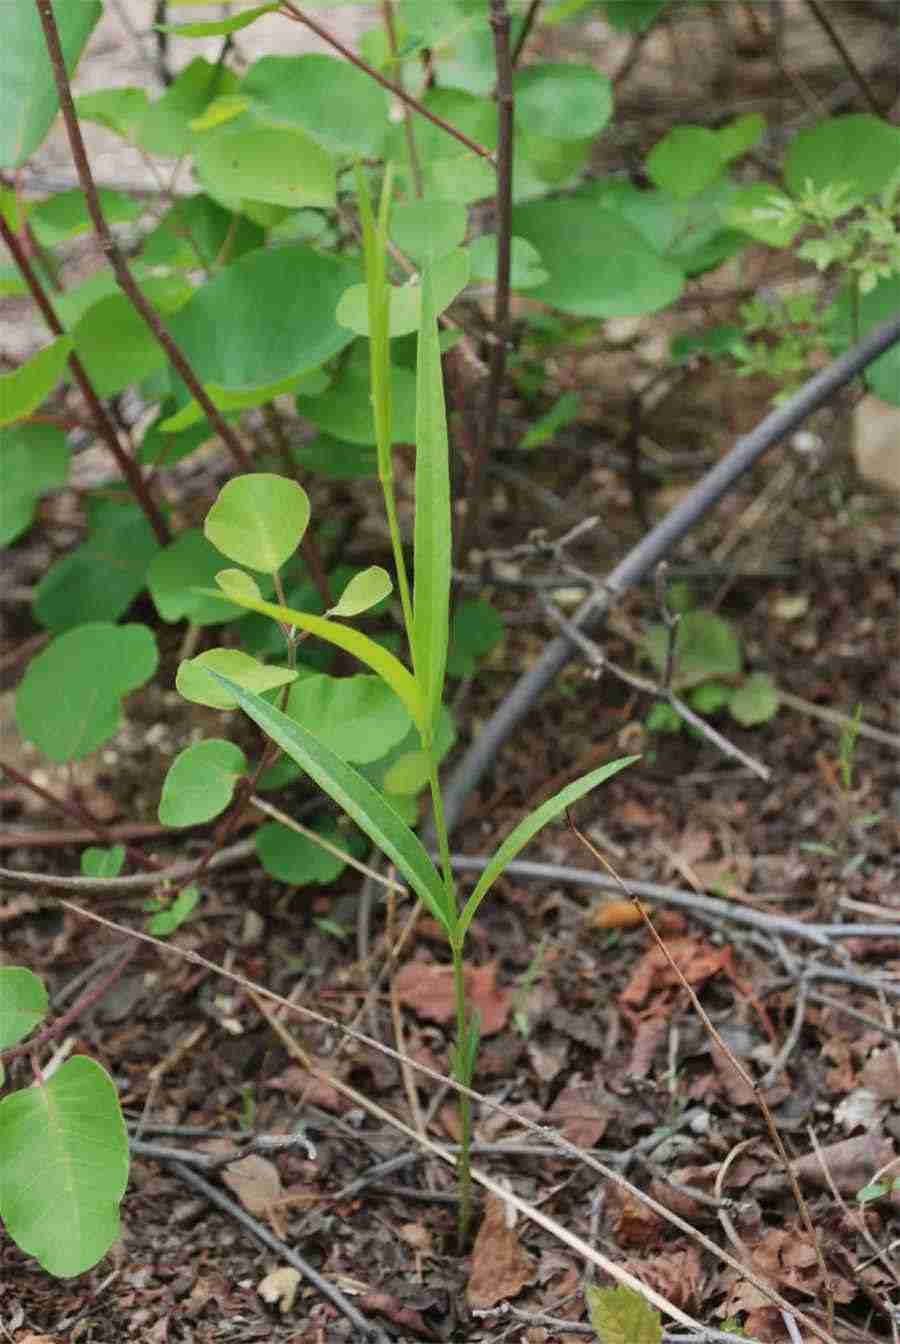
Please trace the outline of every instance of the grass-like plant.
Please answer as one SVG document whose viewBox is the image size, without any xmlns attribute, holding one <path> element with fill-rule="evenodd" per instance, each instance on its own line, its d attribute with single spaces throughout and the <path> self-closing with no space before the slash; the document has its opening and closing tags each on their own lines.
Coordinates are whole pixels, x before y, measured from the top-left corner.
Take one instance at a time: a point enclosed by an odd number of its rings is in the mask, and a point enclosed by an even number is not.
<svg viewBox="0 0 900 1344">
<path fill-rule="evenodd" d="M 395 865 L 446 934 L 453 970 L 456 1010 L 456 1040 L 452 1053 L 452 1076 L 465 1088 L 471 1087 L 479 1050 L 479 1021 L 467 1002 L 464 967 L 466 934 L 484 898 L 510 862 L 538 832 L 580 798 L 637 758 L 620 758 L 574 781 L 523 820 L 502 843 L 466 900 L 460 902 L 451 865 L 435 738 L 445 683 L 451 590 L 451 510 L 447 429 L 433 280 L 428 262 L 422 267 L 418 337 L 413 584 L 408 579 L 394 496 L 391 447 L 390 310 L 392 291 L 387 278 L 386 247 L 391 177 L 385 181 L 376 215 L 361 172 L 358 185 L 366 267 L 373 412 L 377 431 L 378 470 L 389 524 L 397 583 L 410 658 L 410 668 L 369 637 L 334 618 L 366 609 L 366 597 L 348 607 L 344 600 L 330 613 L 319 617 L 262 599 L 254 578 L 240 570 L 224 570 L 218 577 L 220 591 L 233 603 L 271 617 L 283 628 L 289 651 L 298 629 L 353 654 L 393 690 L 417 727 L 430 790 L 439 859 L 434 863 L 421 841 L 385 798 L 363 775 L 305 727 L 250 688 L 260 684 L 258 668 L 250 659 L 229 677 L 215 669 L 223 651 L 212 651 L 181 667 L 178 685 L 185 686 L 201 667 L 218 682 L 214 692 L 221 707 L 237 705 L 342 808 Z M 299 545 L 309 519 L 309 503 L 301 487 L 262 473 L 239 477 L 225 486 L 206 518 L 206 537 L 230 558 L 272 576 L 276 594 L 281 592 L 279 570 Z M 471 1107 L 469 1096 L 459 1093 L 461 1144 L 458 1170 L 460 1195 L 459 1235 L 463 1243 L 468 1237 L 471 1215 L 470 1173 Z M 373 578 L 373 602 L 384 595 L 378 570 Z"/>
</svg>

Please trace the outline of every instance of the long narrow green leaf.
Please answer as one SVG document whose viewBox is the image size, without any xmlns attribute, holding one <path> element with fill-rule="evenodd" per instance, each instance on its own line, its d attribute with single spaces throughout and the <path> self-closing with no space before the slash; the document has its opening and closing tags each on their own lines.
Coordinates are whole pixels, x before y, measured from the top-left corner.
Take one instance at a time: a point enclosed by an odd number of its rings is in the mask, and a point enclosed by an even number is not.
<svg viewBox="0 0 900 1344">
<path fill-rule="evenodd" d="M 502 844 L 484 870 L 475 888 L 465 904 L 458 923 L 457 938 L 461 940 L 489 889 L 515 857 L 544 826 L 558 817 L 571 805 L 597 786 L 637 760 L 639 756 L 630 756 L 610 762 L 575 781 L 555 795 L 519 823 Z"/>
<path fill-rule="evenodd" d="M 366 273 L 370 345 L 370 370 L 379 472 L 382 479 L 391 475 L 392 421 L 392 404 L 388 334 L 390 297 L 386 274 L 385 251 L 387 220 L 391 189 L 391 175 L 388 169 L 383 185 L 378 219 L 376 223 L 366 180 L 361 167 L 357 165 L 356 176 Z"/>
<path fill-rule="evenodd" d="M 383 797 L 366 779 L 295 721 L 264 700 L 217 673 L 209 673 L 229 691 L 248 716 L 337 803 L 382 851 L 404 876 L 431 913 L 449 933 L 455 921 L 455 912 L 448 911 L 444 885 L 427 852 L 417 837 Z"/>
<path fill-rule="evenodd" d="M 302 629 L 319 638 L 350 653 L 370 668 L 387 683 L 402 702 L 421 731 L 426 720 L 423 701 L 415 680 L 407 669 L 395 656 L 361 632 L 325 618 L 241 594 L 233 586 L 228 590 L 213 594 L 239 607 L 266 615 L 281 623 Z M 212 592 L 205 589 L 197 591 Z"/>
<path fill-rule="evenodd" d="M 449 632 L 449 602 L 451 571 L 451 521 L 447 426 L 434 296 L 429 267 L 422 272 L 421 320 L 418 339 L 414 556 L 414 666 L 423 697 L 429 739 L 441 703 L 444 683 Z"/>
</svg>

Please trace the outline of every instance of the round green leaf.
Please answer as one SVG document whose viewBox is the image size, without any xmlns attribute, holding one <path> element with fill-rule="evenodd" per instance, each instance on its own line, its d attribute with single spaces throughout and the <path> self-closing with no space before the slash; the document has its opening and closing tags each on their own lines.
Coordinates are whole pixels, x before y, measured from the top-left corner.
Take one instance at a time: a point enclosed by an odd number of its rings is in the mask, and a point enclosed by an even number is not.
<svg viewBox="0 0 900 1344">
<path fill-rule="evenodd" d="M 15 168 L 25 163 L 38 148 L 49 130 L 58 111 L 58 95 L 37 7 L 26 0 L 14 0 L 4 11 L 3 40 L 0 44 L 0 168 Z M 56 4 L 54 11 L 67 73 L 74 74 L 82 51 L 103 10 L 99 0 L 86 0 L 77 4 Z"/>
<path fill-rule="evenodd" d="M 746 727 L 770 721 L 777 713 L 779 702 L 778 691 L 771 677 L 764 673 L 754 673 L 747 677 L 741 686 L 736 689 L 729 702 L 730 713 L 737 722 Z"/>
<path fill-rule="evenodd" d="M 385 792 L 391 795 L 409 796 L 418 794 L 428 783 L 430 770 L 430 762 L 427 754 L 421 750 L 414 750 L 398 757 L 383 774 L 382 785 Z"/>
<path fill-rule="evenodd" d="M 29 214 L 29 222 L 39 242 L 46 247 L 55 247 L 60 243 L 93 231 L 93 225 L 83 192 L 76 188 L 49 196 L 34 207 Z M 103 188 L 98 191 L 102 211 L 109 225 L 135 223 L 144 212 L 144 208 L 122 192 Z"/>
<path fill-rule="evenodd" d="M 89 621 L 115 621 L 124 614 L 146 584 L 148 567 L 160 550 L 159 543 L 143 512 L 137 505 L 99 497 L 88 504 L 89 535 L 87 540 L 54 563 L 36 586 L 33 602 L 33 613 L 45 627 L 57 633 Z"/>
<path fill-rule="evenodd" d="M 764 134 L 766 125 L 764 117 L 754 112 L 737 118 L 716 131 L 722 158 L 729 162 L 745 154 L 759 142 Z"/>
<path fill-rule="evenodd" d="M 344 861 L 307 837 L 282 824 L 273 822 L 258 828 L 255 837 L 256 853 L 266 871 L 278 880 L 298 887 L 312 883 L 325 884 L 333 881 L 347 867 Z M 348 849 L 348 835 L 333 822 L 325 822 L 313 828 L 333 845 Z"/>
<path fill-rule="evenodd" d="M 260 571 L 274 573 L 293 555 L 304 535 L 310 519 L 310 504 L 307 494 L 299 484 L 285 477 L 269 473 L 251 473 L 227 482 L 206 517 L 204 531 L 208 540 L 230 559 Z"/>
<path fill-rule="evenodd" d="M 676 636 L 674 681 L 677 687 L 689 687 L 714 678 L 730 678 L 739 676 L 742 664 L 740 642 L 730 624 L 720 617 L 701 610 L 693 610 L 686 613 L 679 622 Z M 651 626 L 645 638 L 645 650 L 658 672 L 662 672 L 666 664 L 668 646 L 668 631 L 663 624 Z"/>
<path fill-rule="evenodd" d="M 119 875 L 123 868 L 126 855 L 125 845 L 115 845 L 107 848 L 97 847 L 89 847 L 82 851 L 80 862 L 81 871 L 84 876 L 99 878 L 111 878 Z"/>
<path fill-rule="evenodd" d="M 123 138 L 131 139 L 147 112 L 150 104 L 146 90 L 137 86 L 102 89 L 75 97 L 75 105 L 79 120 L 95 122 Z"/>
<path fill-rule="evenodd" d="M 286 714 L 347 762 L 368 763 L 378 759 L 405 737 L 410 728 L 410 716 L 395 694 L 377 676 L 361 675 L 339 678 L 316 674 L 302 678 L 292 686 L 286 709 Z"/>
<path fill-rule="evenodd" d="M 516 121 L 525 131 L 556 139 L 575 140 L 595 136 L 606 127 L 612 113 L 613 101 L 611 80 L 588 65 L 564 64 L 539 64 L 517 71 L 514 83 Z"/>
<path fill-rule="evenodd" d="M 124 294 L 114 293 L 92 305 L 72 329 L 75 349 L 100 397 L 109 397 L 165 367 L 166 355 L 143 318 Z M 158 292 L 155 287 L 141 286 L 154 295 Z"/>
<path fill-rule="evenodd" d="M 772 247 L 784 248 L 789 246 L 799 230 L 799 224 L 792 223 L 789 217 L 774 215 L 770 213 L 779 198 L 786 199 L 768 183 L 758 182 L 744 186 L 738 190 L 726 212 L 727 221 L 731 226 Z"/>
<path fill-rule="evenodd" d="M 587 196 L 579 193 L 559 200 L 542 201 L 520 207 L 514 213 L 514 231 L 535 245 L 550 277 L 546 283 L 528 291 L 530 296 L 562 310 L 585 317 L 605 317 L 643 314 L 663 308 L 679 296 L 685 284 L 682 270 L 650 247 L 640 232 L 619 215 L 599 207 Z"/>
<path fill-rule="evenodd" d="M 115 1087 L 106 1072 L 93 1060 L 77 1055 L 64 1063 L 48 1081 L 25 1088 L 0 1100 L 0 1213 L 7 1232 L 26 1253 L 35 1257 L 45 1270 L 57 1277 L 74 1277 L 98 1262 L 120 1234 L 118 1207 L 126 1190 L 128 1171 L 128 1141 Z"/>
<path fill-rule="evenodd" d="M 232 596 L 262 600 L 262 595 L 258 585 L 252 577 L 241 570 L 235 569 L 227 569 L 216 572 L 215 579 L 217 584 L 224 593 Z"/>
<path fill-rule="evenodd" d="M 48 996 L 44 983 L 27 968 L 9 966 L 0 968 L 0 1050 L 6 1050 L 30 1034 L 46 1017 L 48 1010 Z"/>
<path fill-rule="evenodd" d="M 165 778 L 158 813 L 162 825 L 180 828 L 204 823 L 221 814 L 231 802 L 237 782 L 245 772 L 247 764 L 244 754 L 235 744 L 224 740 L 209 739 L 186 748 L 176 757 Z"/>
<path fill-rule="evenodd" d="M 367 347 L 359 345 L 351 354 L 334 383 L 319 397 L 298 397 L 297 404 L 301 414 L 310 419 L 327 434 L 351 443 L 371 444 L 375 442 L 375 428 L 370 391 L 370 376 Z M 416 389 L 415 376 L 410 370 L 394 364 L 391 369 L 391 379 L 393 410 L 393 438 L 395 443 L 411 443 L 415 441 L 415 403 Z"/>
<path fill-rule="evenodd" d="M 513 237 L 511 251 L 511 287 L 517 290 L 530 289 L 547 282 L 550 277 L 543 265 L 538 251 L 526 239 Z M 493 285 L 496 279 L 497 267 L 497 235 L 485 234 L 473 240 L 468 249 L 472 281 Z"/>
<path fill-rule="evenodd" d="M 72 348 L 71 336 L 60 336 L 34 355 L 11 373 L 0 374 L 0 427 L 29 416 L 46 398 L 63 376 L 69 354 Z"/>
<path fill-rule="evenodd" d="M 83 758 L 107 741 L 121 725 L 121 697 L 145 683 L 155 673 L 159 659 L 153 634 L 145 625 L 117 626 L 103 623 L 83 624 L 56 638 L 31 661 L 16 695 L 16 718 L 20 732 L 53 761 L 62 762 Z"/>
<path fill-rule="evenodd" d="M 723 171 L 726 159 L 723 152 L 726 147 L 715 132 L 699 126 L 680 125 L 673 128 L 651 151 L 646 160 L 647 173 L 656 185 L 678 199 L 687 199 L 698 194 L 717 180 Z"/>
<path fill-rule="evenodd" d="M 218 272 L 169 322 L 170 329 L 204 385 L 213 384 L 225 389 L 242 390 L 274 384 L 281 380 L 318 367 L 349 344 L 353 336 L 335 320 L 335 307 L 344 290 L 360 278 L 360 262 L 331 257 L 299 243 L 253 251 Z M 177 400 L 183 406 L 189 399 L 183 387 Z"/>
<path fill-rule="evenodd" d="M 841 294 L 836 305 L 836 343 L 839 349 L 846 349 L 876 326 L 895 316 L 900 309 L 900 275 L 882 280 L 872 291 L 860 297 L 856 311 L 846 288 Z M 867 386 L 883 400 L 895 406 L 900 405 L 900 344 L 895 344 L 868 367 L 863 376 Z"/>
<path fill-rule="evenodd" d="M 435 260 L 459 247 L 464 242 L 467 226 L 468 212 L 463 204 L 448 200 L 420 200 L 394 206 L 391 213 L 389 233 L 396 246 L 418 263 Z"/>
<path fill-rule="evenodd" d="M 470 269 L 469 252 L 463 249 L 456 249 L 439 258 L 432 266 L 436 313 L 443 312 L 454 300 L 468 282 Z M 421 285 L 415 280 L 401 286 L 388 285 L 390 296 L 390 312 L 389 335 L 396 338 L 418 330 L 421 311 Z M 360 335 L 368 335 L 369 327 L 367 286 L 353 285 L 343 294 L 336 310 L 337 321 Z"/>
<path fill-rule="evenodd" d="M 330 153 L 297 128 L 256 124 L 252 118 L 244 118 L 234 127 L 200 135 L 196 149 L 196 168 L 199 179 L 213 195 L 233 200 L 247 199 L 294 209 L 305 207 L 333 207 L 336 199 L 335 165 Z"/>
<path fill-rule="evenodd" d="M 198 888 L 193 884 L 180 891 L 170 905 L 154 914 L 147 925 L 152 936 L 165 938 L 175 931 L 190 917 L 200 900 L 200 893 Z"/>
<path fill-rule="evenodd" d="M 238 77 L 224 65 L 215 65 L 198 56 L 182 70 L 164 94 L 152 104 L 134 128 L 134 137 L 142 148 L 152 154 L 168 158 L 178 158 L 193 151 L 195 137 L 191 124 L 214 99 L 233 94 L 239 87 Z"/>
<path fill-rule="evenodd" d="M 146 573 L 148 588 L 161 618 L 172 623 L 186 619 L 197 625 L 218 624 L 234 620 L 237 616 L 233 605 L 199 590 L 213 585 L 222 565 L 221 553 L 195 527 L 180 534 L 169 546 L 158 552 Z"/>
<path fill-rule="evenodd" d="M 222 648 L 206 651 L 195 658 L 181 662 L 176 675 L 176 688 L 186 700 L 213 708 L 233 709 L 238 702 L 209 673 L 208 668 L 220 672 L 238 684 L 258 694 L 296 681 L 298 673 L 291 669 L 266 665 L 242 651 Z"/>
<path fill-rule="evenodd" d="M 329 610 L 328 615 L 349 618 L 360 614 L 370 609 L 392 592 L 393 586 L 390 576 L 382 567 L 372 566 L 353 576 L 346 585 L 337 604 Z"/>
<path fill-rule="evenodd" d="M 785 183 L 795 196 L 801 195 L 808 180 L 816 189 L 835 183 L 847 184 L 864 196 L 877 194 L 888 184 L 900 163 L 900 128 L 869 114 L 849 114 L 826 119 L 798 133 L 789 147 L 784 168 Z"/>
<path fill-rule="evenodd" d="M 23 423 L 0 431 L 0 546 L 5 546 L 28 529 L 33 519 L 36 505 L 43 493 L 66 485 L 70 452 L 64 433 L 56 426 L 33 423 Z"/>
<path fill-rule="evenodd" d="M 381 157 L 387 126 L 388 101 L 386 94 L 374 81 L 342 59 L 322 54 L 299 56 L 266 56 L 254 62 L 242 83 L 241 90 L 259 114 L 268 120 L 299 128 L 330 151 L 351 157 Z"/>
</svg>

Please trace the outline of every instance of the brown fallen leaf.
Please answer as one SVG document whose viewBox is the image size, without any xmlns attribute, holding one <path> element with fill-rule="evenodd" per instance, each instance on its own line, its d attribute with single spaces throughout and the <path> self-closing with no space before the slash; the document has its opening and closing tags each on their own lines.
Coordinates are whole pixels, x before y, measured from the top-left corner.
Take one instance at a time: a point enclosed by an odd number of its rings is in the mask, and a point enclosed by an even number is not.
<svg viewBox="0 0 900 1344">
<path fill-rule="evenodd" d="M 470 1276 L 466 1294 L 468 1305 L 474 1310 L 486 1310 L 509 1298 L 514 1297 L 535 1278 L 535 1262 L 522 1246 L 515 1226 L 510 1226 L 507 1220 L 507 1204 L 496 1195 L 490 1194 L 486 1198 L 484 1215 L 473 1250 Z"/>
<path fill-rule="evenodd" d="M 455 1021 L 456 1011 L 452 966 L 410 961 L 401 969 L 394 980 L 394 989 L 401 1004 L 413 1010 L 423 1019 L 443 1024 Z M 467 1002 L 480 1013 L 481 1036 L 490 1036 L 504 1029 L 509 1019 L 512 997 L 510 991 L 496 984 L 497 962 L 490 962 L 479 968 L 466 963 L 464 971 Z"/>
<path fill-rule="evenodd" d="M 602 1103 L 597 1084 L 575 1075 L 571 1082 L 560 1092 L 548 1114 L 548 1118 L 559 1130 L 562 1136 L 569 1142 L 580 1148 L 589 1149 L 597 1144 L 605 1132 L 610 1116 L 610 1108 Z"/>
<path fill-rule="evenodd" d="M 732 953 L 730 947 L 716 948 L 699 937 L 671 938 L 667 945 L 669 953 L 690 985 L 696 986 L 729 966 Z M 644 955 L 634 969 L 628 984 L 620 996 L 620 1002 L 627 1006 L 640 1007 L 652 992 L 661 988 L 680 985 L 680 981 L 667 956 L 654 944 Z"/>
<path fill-rule="evenodd" d="M 265 1216 L 282 1196 L 282 1185 L 278 1168 L 270 1161 L 257 1154 L 250 1154 L 239 1161 L 229 1165 L 223 1175 L 223 1181 L 236 1195 L 246 1210 L 253 1215 Z"/>
</svg>

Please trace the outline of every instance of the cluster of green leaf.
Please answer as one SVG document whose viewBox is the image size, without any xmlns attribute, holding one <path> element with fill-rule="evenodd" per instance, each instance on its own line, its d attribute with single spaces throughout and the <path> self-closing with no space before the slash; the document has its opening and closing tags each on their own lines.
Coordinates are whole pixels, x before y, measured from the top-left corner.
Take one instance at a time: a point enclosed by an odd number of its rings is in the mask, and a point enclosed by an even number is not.
<svg viewBox="0 0 900 1344">
<path fill-rule="evenodd" d="M 780 401 L 809 376 L 815 355 L 841 352 L 871 327 L 898 310 L 900 294 L 900 129 L 866 113 L 829 118 L 800 133 L 790 145 L 783 169 L 784 191 L 758 183 L 737 190 L 727 214 L 732 226 L 771 248 L 788 249 L 838 286 L 836 298 L 815 279 L 801 291 L 779 296 L 757 296 L 740 309 L 742 327 L 713 328 L 689 343 L 681 342 L 672 352 L 680 357 L 701 349 L 713 356 L 731 355 L 742 377 L 760 373 L 778 384 Z M 864 377 L 868 387 L 886 401 L 900 405 L 900 356 L 894 348 L 869 367 Z"/>
<path fill-rule="evenodd" d="M 680 693 L 697 713 L 708 717 L 727 710 L 735 721 L 744 728 L 770 721 L 778 710 L 778 693 L 772 678 L 765 672 L 744 673 L 741 641 L 733 626 L 722 617 L 700 609 L 687 609 L 680 617 L 676 630 L 671 689 Z M 670 630 L 664 623 L 648 627 L 642 651 L 662 676 L 669 661 Z M 653 706 L 645 722 L 648 730 L 659 733 L 678 733 L 684 727 L 693 732 L 670 703 L 661 701 Z"/>
</svg>

